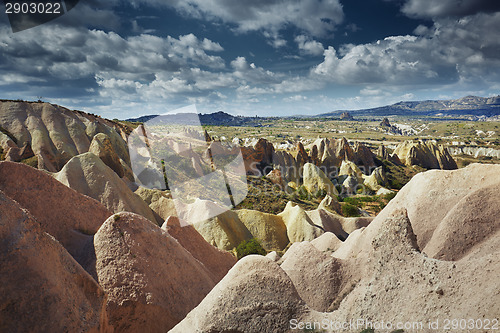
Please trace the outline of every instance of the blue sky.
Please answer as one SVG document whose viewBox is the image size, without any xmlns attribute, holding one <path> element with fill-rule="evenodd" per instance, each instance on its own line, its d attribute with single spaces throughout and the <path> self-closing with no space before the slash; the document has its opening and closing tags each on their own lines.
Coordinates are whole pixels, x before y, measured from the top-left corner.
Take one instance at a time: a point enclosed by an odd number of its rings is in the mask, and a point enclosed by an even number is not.
<svg viewBox="0 0 500 333">
<path fill-rule="evenodd" d="M 500 94 L 500 2 L 495 0 L 184 0 L 115 0 L 105 1 L 82 0 L 69 13 L 49 23 L 13 34 L 3 9 L 0 17 L 0 98 L 36 100 L 40 95 L 46 101 L 112 118 L 122 119 L 148 114 L 156 114 L 193 104 L 203 113 L 222 111 L 237 115 L 276 115 L 317 114 L 331 111 L 374 107 L 409 100 L 458 98 L 467 95 L 491 96 Z"/>
</svg>

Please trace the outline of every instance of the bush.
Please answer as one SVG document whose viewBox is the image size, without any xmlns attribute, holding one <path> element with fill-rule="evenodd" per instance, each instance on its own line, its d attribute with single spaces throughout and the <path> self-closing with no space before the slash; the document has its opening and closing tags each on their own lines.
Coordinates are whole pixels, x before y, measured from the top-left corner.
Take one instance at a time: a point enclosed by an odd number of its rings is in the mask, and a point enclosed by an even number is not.
<svg viewBox="0 0 500 333">
<path fill-rule="evenodd" d="M 342 212 L 343 216 L 348 217 L 358 217 L 360 216 L 359 211 L 357 207 L 349 203 L 345 203 L 347 204 L 342 205 Z"/>
<path fill-rule="evenodd" d="M 266 251 L 265 250 L 258 241 L 258 240 L 254 238 L 249 240 L 244 241 L 237 246 L 236 250 L 237 254 L 237 258 L 240 259 L 248 255 L 253 254 L 266 255 Z"/>
<path fill-rule="evenodd" d="M 389 193 L 384 195 L 383 198 L 389 202 L 390 201 L 397 195 L 397 192 L 392 192 L 394 193 Z"/>
</svg>

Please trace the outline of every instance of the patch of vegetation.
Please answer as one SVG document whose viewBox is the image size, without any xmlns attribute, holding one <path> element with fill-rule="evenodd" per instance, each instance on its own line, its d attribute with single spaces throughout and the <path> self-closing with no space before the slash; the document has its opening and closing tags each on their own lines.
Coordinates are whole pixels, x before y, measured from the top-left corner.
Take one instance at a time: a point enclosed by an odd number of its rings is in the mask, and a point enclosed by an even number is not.
<svg viewBox="0 0 500 333">
<path fill-rule="evenodd" d="M 359 209 L 355 206 L 349 203 L 344 203 L 341 208 L 342 214 L 343 216 L 348 217 L 358 217 L 360 216 Z"/>
<path fill-rule="evenodd" d="M 119 214 L 115 214 L 113 217 L 114 221 L 118 221 L 120 219 L 120 215 Z"/>
<path fill-rule="evenodd" d="M 248 191 L 247 195 L 243 201 L 236 205 L 236 209 L 250 209 L 272 214 L 277 214 L 283 211 L 289 201 L 296 203 L 304 209 L 307 210 L 311 210 L 316 209 L 320 201 L 320 200 L 311 196 L 308 192 L 304 192 L 299 189 L 290 193 L 285 192 L 280 186 L 272 183 L 269 179 L 265 177 L 247 176 Z"/>
<path fill-rule="evenodd" d="M 80 233 L 91 236 L 94 235 L 94 232 L 91 231 L 87 229 L 81 228 L 83 229 L 77 229 Z"/>
<path fill-rule="evenodd" d="M 28 165 L 34 168 L 38 168 L 38 157 L 36 156 L 34 156 L 29 158 L 21 160 L 21 163 Z"/>
<path fill-rule="evenodd" d="M 405 167 L 407 166 L 397 165 L 387 160 L 384 160 L 383 163 L 384 170 L 386 174 L 390 188 L 399 190 L 400 189 L 411 180 L 412 177 L 421 172 L 426 171 L 426 169 L 419 166 Z"/>
<path fill-rule="evenodd" d="M 266 251 L 265 250 L 258 241 L 258 240 L 254 238 L 249 240 L 244 241 L 237 246 L 236 251 L 238 260 L 246 256 L 251 254 L 266 255 Z"/>
</svg>

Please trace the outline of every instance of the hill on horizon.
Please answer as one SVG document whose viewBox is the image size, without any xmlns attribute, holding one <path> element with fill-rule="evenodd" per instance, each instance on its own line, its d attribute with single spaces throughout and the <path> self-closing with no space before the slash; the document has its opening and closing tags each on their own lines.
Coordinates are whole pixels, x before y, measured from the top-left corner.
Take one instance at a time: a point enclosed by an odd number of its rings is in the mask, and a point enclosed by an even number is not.
<svg viewBox="0 0 500 333">
<path fill-rule="evenodd" d="M 416 116 L 429 116 L 441 114 L 446 115 L 456 115 L 491 116 L 500 115 L 500 95 L 492 97 L 467 96 L 454 100 L 435 100 L 413 101 L 403 101 L 390 105 L 373 108 L 347 111 L 352 115 L 363 116 L 389 116 L 393 115 Z M 331 112 L 319 114 L 315 117 L 338 117 L 347 110 L 337 110 Z"/>
<path fill-rule="evenodd" d="M 376 116 L 383 117 L 396 115 L 403 116 L 434 116 L 438 115 L 453 116 L 461 116 L 465 115 L 490 117 L 500 115 L 500 95 L 491 97 L 466 96 L 458 99 L 450 100 L 401 101 L 394 104 L 374 108 L 353 110 L 339 110 L 313 115 L 298 115 L 282 116 L 277 118 L 305 118 L 309 117 L 322 118 L 338 118 L 344 113 L 348 113 L 355 116 Z M 277 116 L 252 117 L 244 116 L 235 116 L 223 111 L 217 111 L 217 112 L 205 114 L 199 114 L 201 125 L 208 125 L 247 126 L 253 126 L 260 125 L 260 121 L 267 118 L 273 118 Z M 137 122 L 146 122 L 160 115 L 146 115 L 141 117 L 125 119 L 126 121 Z M 162 115 L 167 122 L 170 117 L 175 117 L 179 122 L 179 114 L 174 115 Z"/>
</svg>

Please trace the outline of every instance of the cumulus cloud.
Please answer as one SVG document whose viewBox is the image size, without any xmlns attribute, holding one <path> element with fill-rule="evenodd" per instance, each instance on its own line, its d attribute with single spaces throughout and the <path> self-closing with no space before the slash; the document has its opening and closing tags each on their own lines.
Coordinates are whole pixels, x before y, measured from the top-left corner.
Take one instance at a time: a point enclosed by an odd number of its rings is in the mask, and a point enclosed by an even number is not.
<svg viewBox="0 0 500 333">
<path fill-rule="evenodd" d="M 317 56 L 323 54 L 324 50 L 323 44 L 310 38 L 304 35 L 300 35 L 295 38 L 295 42 L 296 42 L 300 51 L 305 54 Z"/>
<path fill-rule="evenodd" d="M 233 1 L 221 0 L 136 0 L 136 3 L 142 3 L 158 5 L 166 5 L 174 8 L 179 12 L 190 17 L 217 20 L 234 25 L 239 32 L 258 31 L 258 30 L 276 32 L 288 25 L 292 25 L 314 36 L 324 36 L 332 33 L 337 25 L 343 21 L 344 15 L 342 6 L 338 0 L 291 0 L 287 1 L 279 0 L 256 1 L 252 0 Z"/>
<path fill-rule="evenodd" d="M 7 27 L 0 28 L 0 55 L 4 60 L 0 66 L 0 71 L 16 71 L 25 75 L 47 79 L 78 79 L 98 75 L 120 79 L 148 80 L 157 72 L 172 72 L 187 66 L 203 66 L 209 68 L 219 69 L 225 67 L 224 60 L 220 57 L 209 53 L 224 50 L 219 44 L 207 39 L 200 40 L 193 33 L 176 38 L 169 36 L 165 38 L 146 34 L 124 38 L 113 32 L 106 32 L 99 30 L 92 30 L 54 26 L 39 26 L 36 30 L 28 30 L 15 36 L 9 32 Z"/>
<path fill-rule="evenodd" d="M 416 29 L 417 36 L 394 36 L 372 43 L 356 45 L 351 44 L 345 45 L 337 50 L 330 46 L 324 52 L 324 61 L 313 68 L 312 73 L 332 82 L 352 84 L 369 84 L 376 83 L 397 85 L 444 84 L 450 84 L 465 80 L 476 80 L 495 81 L 499 79 L 500 57 L 500 41 L 497 34 L 500 29 L 500 13 L 488 14 L 481 13 L 458 20 L 450 19 L 440 19 L 431 29 L 421 26 Z"/>
<path fill-rule="evenodd" d="M 416 0 L 407 0 L 402 7 L 402 12 L 411 17 L 425 18 L 452 17 L 460 17 L 472 15 L 479 13 L 490 13 L 500 11 L 500 2 L 495 0 Z"/>
</svg>

